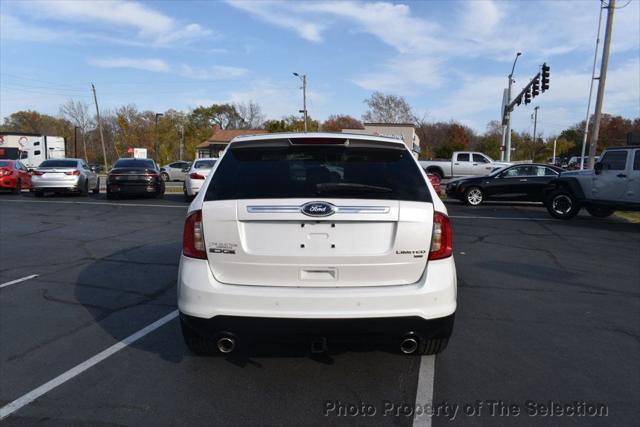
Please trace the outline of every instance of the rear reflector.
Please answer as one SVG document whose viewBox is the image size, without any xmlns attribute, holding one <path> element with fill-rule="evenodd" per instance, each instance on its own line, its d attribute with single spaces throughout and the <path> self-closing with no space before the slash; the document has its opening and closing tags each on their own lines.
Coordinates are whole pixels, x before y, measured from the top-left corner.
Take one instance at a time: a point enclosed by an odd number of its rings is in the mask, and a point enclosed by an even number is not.
<svg viewBox="0 0 640 427">
<path fill-rule="evenodd" d="M 200 259 L 207 259 L 207 254 L 206 254 L 202 221 L 202 214 L 201 209 L 193 212 L 186 218 L 184 226 L 183 237 L 183 254 L 188 257 Z"/>
<path fill-rule="evenodd" d="M 452 245 L 452 236 L 449 218 L 445 215 L 439 212 L 434 212 L 434 225 L 432 235 L 431 249 L 429 255 L 429 260 L 434 260 L 446 258 L 452 255 L 453 250 Z"/>
<path fill-rule="evenodd" d="M 194 172 L 195 173 L 191 173 L 190 176 L 191 179 L 199 179 L 204 180 L 205 178 L 206 177 L 198 173 Z"/>
</svg>

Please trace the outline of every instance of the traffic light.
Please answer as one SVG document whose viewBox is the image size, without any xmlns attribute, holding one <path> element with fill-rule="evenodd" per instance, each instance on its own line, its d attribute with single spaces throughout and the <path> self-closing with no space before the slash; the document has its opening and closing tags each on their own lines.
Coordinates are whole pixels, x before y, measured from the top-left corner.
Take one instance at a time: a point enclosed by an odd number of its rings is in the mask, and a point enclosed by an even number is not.
<svg viewBox="0 0 640 427">
<path fill-rule="evenodd" d="M 524 101 L 525 105 L 531 103 L 531 96 L 530 89 L 527 89 L 527 90 L 524 95 L 525 97 Z"/>
<path fill-rule="evenodd" d="M 535 77 L 533 81 L 532 88 L 532 97 L 535 97 L 539 95 L 540 91 L 540 82 L 539 77 Z"/>
<path fill-rule="evenodd" d="M 550 73 L 550 67 L 545 63 L 543 63 L 541 72 L 542 80 L 542 85 L 541 89 L 543 93 L 544 92 L 549 89 Z"/>
</svg>

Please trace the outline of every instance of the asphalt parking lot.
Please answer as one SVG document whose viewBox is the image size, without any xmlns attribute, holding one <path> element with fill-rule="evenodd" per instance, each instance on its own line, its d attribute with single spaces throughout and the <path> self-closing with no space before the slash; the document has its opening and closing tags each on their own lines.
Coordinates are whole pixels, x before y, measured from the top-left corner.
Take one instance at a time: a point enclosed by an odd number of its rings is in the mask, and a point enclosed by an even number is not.
<svg viewBox="0 0 640 427">
<path fill-rule="evenodd" d="M 447 204 L 452 219 L 459 288 L 459 305 L 453 339 L 444 354 L 419 358 L 357 348 L 311 357 L 296 349 L 273 348 L 256 355 L 204 358 L 191 355 L 183 344 L 176 315 L 175 285 L 185 206 L 181 194 L 165 196 L 164 200 L 145 199 L 106 201 L 103 194 L 87 198 L 1 195 L 0 199 L 0 415 L 3 425 L 230 425 L 312 425 L 317 424 L 432 425 L 635 425 L 640 416 L 640 226 L 615 219 L 599 220 L 584 215 L 567 222 L 551 219 L 541 206 L 492 204 L 471 209 L 454 202 Z M 542 415 L 550 401 L 564 405 L 584 403 L 606 408 L 606 416 Z M 431 409 L 438 411 L 433 419 L 423 414 Z"/>
</svg>

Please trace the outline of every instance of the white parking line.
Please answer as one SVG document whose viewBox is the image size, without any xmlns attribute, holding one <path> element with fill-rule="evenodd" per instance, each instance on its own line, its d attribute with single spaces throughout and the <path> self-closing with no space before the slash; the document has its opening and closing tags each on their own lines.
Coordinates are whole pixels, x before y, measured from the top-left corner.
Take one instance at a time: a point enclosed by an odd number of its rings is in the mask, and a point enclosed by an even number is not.
<svg viewBox="0 0 640 427">
<path fill-rule="evenodd" d="M 21 408 L 29 404 L 46 393 L 77 376 L 100 362 L 172 320 L 178 316 L 178 310 L 175 310 L 121 341 L 81 363 L 55 378 L 15 400 L 0 408 L 0 421 Z"/>
<path fill-rule="evenodd" d="M 39 276 L 38 274 L 35 274 L 11 281 L 1 284 L 0 283 L 0 288 L 6 287 L 11 285 L 15 284 L 28 280 L 35 278 Z"/>
<path fill-rule="evenodd" d="M 417 415 L 414 416 L 413 427 L 430 427 L 432 424 L 432 419 L 430 415 L 423 413 L 427 408 L 432 406 L 434 386 L 435 366 L 435 356 L 423 356 L 421 357 L 415 405 L 414 410 L 421 407 L 422 411 Z"/>
<path fill-rule="evenodd" d="M 516 220 L 539 221 L 559 221 L 553 218 L 539 218 L 517 217 L 503 217 L 481 216 L 472 216 L 462 215 L 456 216 L 454 215 L 450 215 L 449 218 L 460 219 L 481 219 L 504 220 Z"/>
<path fill-rule="evenodd" d="M 27 203 L 43 203 L 66 204 L 78 204 L 95 205 L 118 206 L 143 207 L 175 208 L 186 209 L 188 208 L 188 205 L 181 206 L 171 205 L 150 204 L 132 203 L 120 203 L 98 202 L 65 201 L 43 201 L 21 200 L 0 200 L 0 202 Z"/>
</svg>

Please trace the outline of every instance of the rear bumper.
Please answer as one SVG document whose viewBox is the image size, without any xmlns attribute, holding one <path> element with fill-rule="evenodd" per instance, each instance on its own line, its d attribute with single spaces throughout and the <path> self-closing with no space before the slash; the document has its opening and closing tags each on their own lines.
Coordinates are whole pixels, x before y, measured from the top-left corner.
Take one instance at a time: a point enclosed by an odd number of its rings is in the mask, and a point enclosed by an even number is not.
<svg viewBox="0 0 640 427">
<path fill-rule="evenodd" d="M 350 341 L 355 338 L 367 337 L 368 339 L 398 337 L 408 335 L 414 335 L 423 340 L 438 338 L 449 338 L 452 333 L 455 314 L 435 319 L 425 319 L 416 316 L 406 317 L 339 319 L 262 318 L 258 317 L 218 316 L 208 319 L 204 319 L 187 315 L 180 313 L 181 320 L 200 335 L 214 340 L 222 336 L 232 335 L 249 339 L 273 338 L 302 339 L 316 336 L 336 338 L 343 338 Z"/>
<path fill-rule="evenodd" d="M 108 184 L 107 189 L 108 193 L 129 194 L 143 194 L 158 193 L 162 191 L 162 187 L 161 184 L 126 184 L 118 183 L 116 184 Z"/>
<path fill-rule="evenodd" d="M 197 195 L 201 188 L 203 183 L 204 183 L 204 180 L 198 180 L 190 179 L 185 181 L 185 190 L 186 194 L 190 196 L 194 196 Z"/>
<path fill-rule="evenodd" d="M 75 177 L 71 179 L 61 179 L 57 180 L 39 179 L 32 177 L 32 187 L 37 190 L 67 191 L 78 191 L 79 179 Z"/>
<path fill-rule="evenodd" d="M 178 308 L 186 315 L 203 319 L 212 319 L 218 316 L 293 319 L 346 319 L 401 318 L 437 319 L 452 315 L 456 310 L 457 284 L 453 257 L 435 261 L 429 261 L 427 271 L 418 282 L 410 285 L 365 287 L 344 287 L 340 288 L 249 286 L 229 285 L 218 282 L 213 276 L 207 261 L 182 256 L 178 278 Z"/>
</svg>

